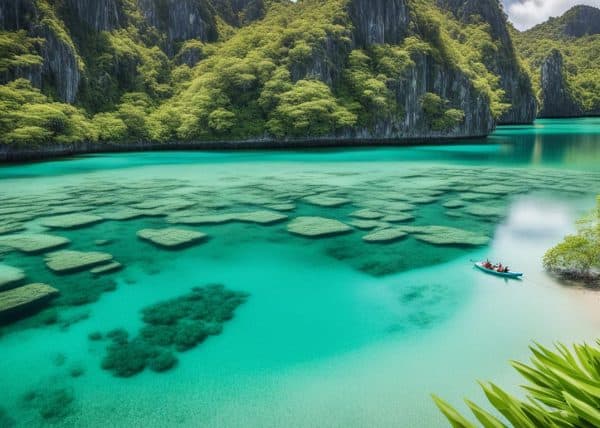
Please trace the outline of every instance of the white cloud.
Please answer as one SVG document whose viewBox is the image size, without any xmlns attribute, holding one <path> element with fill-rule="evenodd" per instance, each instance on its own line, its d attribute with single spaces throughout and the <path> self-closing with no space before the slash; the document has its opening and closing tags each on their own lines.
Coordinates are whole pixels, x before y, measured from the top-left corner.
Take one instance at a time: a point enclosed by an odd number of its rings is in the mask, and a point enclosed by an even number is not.
<svg viewBox="0 0 600 428">
<path fill-rule="evenodd" d="M 576 5 L 584 4 L 597 7 L 600 7 L 600 0 L 509 0 L 505 0 L 506 4 L 506 11 L 516 28 L 523 30 L 545 21 L 550 17 L 559 16 L 572 7 Z"/>
</svg>

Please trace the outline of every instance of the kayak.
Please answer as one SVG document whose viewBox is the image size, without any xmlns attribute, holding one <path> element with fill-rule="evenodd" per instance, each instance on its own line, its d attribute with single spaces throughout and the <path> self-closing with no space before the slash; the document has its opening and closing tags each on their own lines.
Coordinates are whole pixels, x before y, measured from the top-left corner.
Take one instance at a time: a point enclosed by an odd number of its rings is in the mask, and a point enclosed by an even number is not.
<svg viewBox="0 0 600 428">
<path fill-rule="evenodd" d="M 508 278 L 519 279 L 525 274 L 518 272 L 511 272 L 513 271 L 505 272 L 499 272 L 493 269 L 491 269 L 484 267 L 483 262 L 475 262 L 474 266 L 484 272 L 498 276 Z"/>
</svg>

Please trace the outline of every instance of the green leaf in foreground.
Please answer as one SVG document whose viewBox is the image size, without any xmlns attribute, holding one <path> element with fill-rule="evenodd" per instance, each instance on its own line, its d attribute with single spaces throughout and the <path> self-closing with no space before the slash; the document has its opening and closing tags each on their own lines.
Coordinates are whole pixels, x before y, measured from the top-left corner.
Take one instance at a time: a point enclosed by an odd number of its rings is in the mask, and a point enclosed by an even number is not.
<svg viewBox="0 0 600 428">
<path fill-rule="evenodd" d="M 512 363 L 513 367 L 523 376 L 528 383 L 522 386 L 527 395 L 524 400 L 514 397 L 492 383 L 481 384 L 490 405 L 504 418 L 501 420 L 471 401 L 465 400 L 471 411 L 484 428 L 501 428 L 506 426 L 535 428 L 541 426 L 564 427 L 600 427 L 600 339 L 593 345 L 575 345 L 572 351 L 562 344 L 556 344 L 557 353 L 536 343 L 531 349 L 533 354 L 530 365 L 517 362 Z M 434 395 L 434 401 L 453 427 L 472 427 L 476 426 L 445 401 Z"/>
</svg>

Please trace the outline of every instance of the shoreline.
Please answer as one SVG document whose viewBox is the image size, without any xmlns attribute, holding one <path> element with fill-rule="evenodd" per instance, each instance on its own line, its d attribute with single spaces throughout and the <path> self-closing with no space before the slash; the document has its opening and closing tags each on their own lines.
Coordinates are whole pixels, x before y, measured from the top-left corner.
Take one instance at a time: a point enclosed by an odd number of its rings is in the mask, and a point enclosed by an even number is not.
<svg viewBox="0 0 600 428">
<path fill-rule="evenodd" d="M 70 144 L 48 144 L 37 146 L 20 146 L 0 145 L 0 164 L 22 163 L 70 157 L 88 154 L 145 152 L 160 151 L 239 151 L 266 150 L 278 149 L 283 150 L 333 148 L 384 147 L 408 147 L 420 145 L 424 146 L 462 144 L 474 144 L 486 142 L 488 135 L 448 137 L 374 139 L 362 138 L 349 139 L 344 138 L 299 139 L 295 140 L 266 140 L 203 141 L 156 143 L 152 142 L 116 143 L 112 142 L 98 143 L 83 142 Z"/>
</svg>

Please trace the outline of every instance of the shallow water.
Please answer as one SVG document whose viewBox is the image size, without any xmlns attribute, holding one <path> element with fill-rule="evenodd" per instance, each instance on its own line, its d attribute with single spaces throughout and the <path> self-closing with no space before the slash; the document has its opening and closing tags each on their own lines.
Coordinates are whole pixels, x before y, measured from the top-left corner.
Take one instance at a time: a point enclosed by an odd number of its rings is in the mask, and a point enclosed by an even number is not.
<svg viewBox="0 0 600 428">
<path fill-rule="evenodd" d="M 12 422 L 17 426 L 290 426 L 446 426 L 429 397 L 432 392 L 459 406 L 463 395 L 483 401 L 475 380 L 488 378 L 517 393 L 518 378 L 508 364 L 509 359 L 526 359 L 532 339 L 544 343 L 594 340 L 600 327 L 599 294 L 561 285 L 544 273 L 540 261 L 544 251 L 573 229 L 573 221 L 593 205 L 600 182 L 600 121 L 596 119 L 538 121 L 534 127 L 503 127 L 482 144 L 419 147 L 285 152 L 186 153 L 151 153 L 88 156 L 62 161 L 0 167 L 0 224 L 20 224 L 28 231 L 70 238 L 69 250 L 108 252 L 124 265 L 124 270 L 96 278 L 87 271 L 58 275 L 46 268 L 43 255 L 0 250 L 0 263 L 23 269 L 28 277 L 23 283 L 47 282 L 62 293 L 41 311 L 3 327 L 0 402 L 6 416 L 0 425 Z M 237 308 L 233 319 L 224 323 L 224 331 L 186 352 L 176 352 L 178 365 L 164 374 L 146 370 L 130 378 L 118 378 L 100 367 L 108 342 L 88 340 L 88 334 L 122 327 L 134 335 L 144 325 L 140 311 L 149 305 L 188 293 L 193 286 L 220 283 L 228 289 L 249 292 L 248 301 Z M 352 213 L 363 208 L 389 215 L 412 214 L 414 219 L 391 224 L 378 219 L 378 228 L 402 228 L 409 236 L 392 243 L 365 243 L 361 238 L 370 232 L 354 228 L 348 234 L 310 239 L 288 233 L 287 226 L 295 216 L 321 216 L 352 224 Z M 282 204 L 294 204 L 287 220 L 270 225 L 236 222 L 214 225 L 185 223 L 191 216 L 271 210 Z M 183 249 L 165 250 L 135 237 L 140 229 L 167 227 L 205 232 L 209 239 Z M 75 229 L 46 229 L 47 218 L 65 212 L 83 212 L 106 217 L 132 205 L 145 215 L 131 220 L 107 220 Z M 497 258 L 526 273 L 524 281 L 507 281 L 472 270 L 470 259 Z M 460 244 L 444 245 L 423 239 L 427 226 L 447 226 L 471 233 L 459 236 Z M 349 199 L 340 207 L 320 207 L 302 199 L 313 194 Z M 473 245 L 473 238 L 490 238 L 488 245 Z M 442 204 L 459 199 L 465 205 L 448 208 Z M 448 231 L 433 235 L 438 240 L 448 236 Z M 33 390 L 41 399 L 27 400 Z"/>
</svg>

